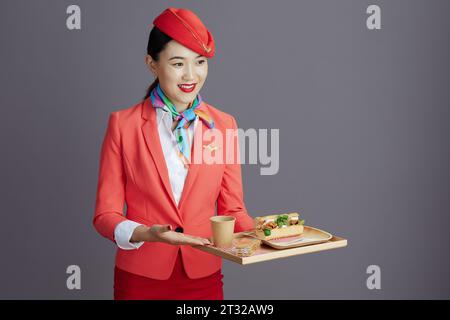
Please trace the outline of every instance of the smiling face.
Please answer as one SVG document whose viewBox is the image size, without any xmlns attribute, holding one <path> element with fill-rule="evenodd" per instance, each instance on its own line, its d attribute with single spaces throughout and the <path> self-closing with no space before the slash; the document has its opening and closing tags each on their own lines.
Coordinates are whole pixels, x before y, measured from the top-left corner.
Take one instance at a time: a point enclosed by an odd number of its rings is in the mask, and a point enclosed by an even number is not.
<svg viewBox="0 0 450 320">
<path fill-rule="evenodd" d="M 163 51 L 160 52 L 158 61 L 153 60 L 150 55 L 146 55 L 146 63 L 153 74 L 158 77 L 161 88 L 164 93 L 171 101 L 179 112 L 184 111 L 195 98 L 203 86 L 208 74 L 208 61 L 206 57 L 202 56 L 182 45 L 175 40 L 171 40 L 167 44 Z"/>
</svg>

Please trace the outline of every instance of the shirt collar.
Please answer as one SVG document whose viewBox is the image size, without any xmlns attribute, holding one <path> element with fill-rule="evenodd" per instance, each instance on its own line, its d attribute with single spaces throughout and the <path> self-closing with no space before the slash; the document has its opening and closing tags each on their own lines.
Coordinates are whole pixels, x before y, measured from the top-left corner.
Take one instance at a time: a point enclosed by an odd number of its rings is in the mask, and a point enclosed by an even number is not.
<svg viewBox="0 0 450 320">
<path fill-rule="evenodd" d="M 168 121 L 169 120 L 171 124 L 173 121 L 171 118 L 170 113 L 167 106 L 162 107 L 164 108 L 157 107 L 159 108 L 154 108 L 156 109 L 157 121 L 157 125 L 159 126 L 162 120 L 168 117 Z"/>
</svg>

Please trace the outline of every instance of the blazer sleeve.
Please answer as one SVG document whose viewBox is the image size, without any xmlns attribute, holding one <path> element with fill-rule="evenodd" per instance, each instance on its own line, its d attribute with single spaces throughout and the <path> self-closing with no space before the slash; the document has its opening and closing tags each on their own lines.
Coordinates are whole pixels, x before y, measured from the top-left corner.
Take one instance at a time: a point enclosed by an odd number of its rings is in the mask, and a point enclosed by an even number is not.
<svg viewBox="0 0 450 320">
<path fill-rule="evenodd" d="M 121 222 L 127 220 L 123 213 L 125 198 L 125 188 L 126 178 L 122 160 L 121 143 L 117 111 L 110 114 L 106 132 L 101 149 L 97 190 L 95 210 L 93 221 L 94 227 L 102 236 L 107 238 L 114 242 L 114 231 L 116 226 Z"/>
<path fill-rule="evenodd" d="M 248 214 L 244 201 L 242 180 L 241 169 L 241 165 L 239 161 L 239 142 L 237 134 L 233 136 L 234 144 L 233 151 L 235 156 L 233 163 L 226 163 L 221 185 L 220 192 L 217 201 L 217 215 L 230 215 L 236 217 L 235 228 L 235 232 L 238 232 L 250 230 L 254 228 L 253 218 Z M 235 119 L 231 115 L 232 121 L 232 129 L 237 130 L 237 124 Z"/>
</svg>

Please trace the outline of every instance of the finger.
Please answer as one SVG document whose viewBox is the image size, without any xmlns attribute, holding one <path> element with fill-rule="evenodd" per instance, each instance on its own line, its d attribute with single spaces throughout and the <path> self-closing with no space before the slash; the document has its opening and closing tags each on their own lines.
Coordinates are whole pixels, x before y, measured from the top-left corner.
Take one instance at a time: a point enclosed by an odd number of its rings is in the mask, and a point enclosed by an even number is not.
<svg viewBox="0 0 450 320">
<path fill-rule="evenodd" d="M 195 245 L 201 245 L 201 246 L 205 245 L 205 244 L 202 239 L 195 239 L 194 242 Z"/>
<path fill-rule="evenodd" d="M 192 245 L 203 245 L 203 242 L 202 244 L 201 240 L 194 236 L 183 234 L 179 234 L 182 236 L 182 240 L 183 244 Z"/>
<path fill-rule="evenodd" d="M 191 237 L 196 240 L 195 241 L 195 242 L 201 245 L 207 245 L 212 243 L 208 240 L 210 239 L 198 237 Z"/>
<path fill-rule="evenodd" d="M 198 243 L 201 242 L 202 238 L 197 236 L 189 235 L 185 235 L 186 238 Z"/>
</svg>

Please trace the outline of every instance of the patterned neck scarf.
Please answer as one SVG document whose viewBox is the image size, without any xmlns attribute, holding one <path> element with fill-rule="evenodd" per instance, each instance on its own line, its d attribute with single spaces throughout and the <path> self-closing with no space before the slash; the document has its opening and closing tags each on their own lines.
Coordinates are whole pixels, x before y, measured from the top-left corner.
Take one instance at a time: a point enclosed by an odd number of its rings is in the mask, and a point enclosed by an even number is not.
<svg viewBox="0 0 450 320">
<path fill-rule="evenodd" d="M 206 110 L 205 104 L 203 103 L 200 95 L 198 94 L 197 96 L 187 109 L 180 113 L 178 112 L 173 104 L 161 89 L 159 84 L 151 91 L 150 97 L 154 108 L 164 108 L 165 105 L 171 114 L 173 119 L 179 121 L 174 131 L 175 136 L 179 147 L 179 155 L 185 165 L 189 164 L 190 158 L 190 153 L 191 149 L 189 144 L 189 140 L 187 136 L 187 129 L 189 122 L 198 117 L 210 128 L 214 128 L 214 122 L 210 115 Z"/>
</svg>

